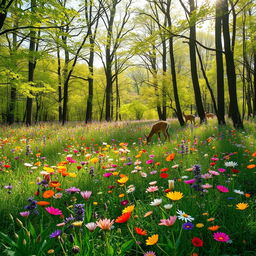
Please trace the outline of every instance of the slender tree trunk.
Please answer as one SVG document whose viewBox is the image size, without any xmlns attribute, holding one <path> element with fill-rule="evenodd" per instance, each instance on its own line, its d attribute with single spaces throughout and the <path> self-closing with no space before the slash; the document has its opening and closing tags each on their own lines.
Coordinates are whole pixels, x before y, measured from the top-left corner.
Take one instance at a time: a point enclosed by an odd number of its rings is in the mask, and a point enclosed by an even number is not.
<svg viewBox="0 0 256 256">
<path fill-rule="evenodd" d="M 228 4 L 228 0 L 223 0 L 222 4 L 223 16 L 223 29 L 224 45 L 225 51 L 226 65 L 228 84 L 230 103 L 231 119 L 232 117 L 233 124 L 235 128 L 243 128 L 243 124 L 239 110 L 237 97 L 236 78 L 234 59 L 233 53 L 231 50 L 230 34 L 229 27 L 229 15 Z"/>
<path fill-rule="evenodd" d="M 32 30 L 31 29 L 30 33 L 29 56 L 28 71 L 28 81 L 33 83 L 34 79 L 35 61 L 35 56 L 34 56 L 36 45 L 35 39 L 36 35 L 36 31 Z M 32 124 L 32 113 L 33 101 L 31 97 L 27 97 L 26 108 L 26 124 L 27 126 L 31 126 Z M 31 12 L 34 13 L 35 11 L 36 4 L 36 0 L 31 0 Z"/>
<path fill-rule="evenodd" d="M 224 83 L 224 71 L 223 64 L 222 45 L 222 41 L 221 37 L 222 28 L 221 30 L 222 24 L 222 14 L 220 2 L 222 0 L 217 0 L 216 4 L 216 8 L 215 29 L 215 43 L 216 49 L 219 51 L 216 51 L 216 66 L 217 86 L 217 104 L 218 114 L 219 116 L 218 121 L 219 125 L 224 125 L 226 124 L 225 119 L 225 104 Z"/>
<path fill-rule="evenodd" d="M 254 80 L 254 88 L 253 103 L 253 117 L 255 117 L 256 115 L 256 47 L 254 50 L 254 68 L 253 72 Z"/>
<path fill-rule="evenodd" d="M 167 52 L 166 39 L 165 35 L 162 35 L 162 46 L 163 50 L 162 55 L 162 65 L 163 71 L 162 76 L 163 74 L 162 91 L 162 120 L 166 120 L 167 119 L 167 115 L 166 98 L 166 89 L 167 91 L 166 85 L 167 81 L 166 77 L 167 71 Z"/>
<path fill-rule="evenodd" d="M 198 114 L 200 118 L 200 123 L 202 123 L 206 121 L 204 108 L 203 105 L 202 100 L 200 87 L 198 77 L 197 69 L 196 50 L 195 39 L 196 41 L 196 25 L 194 24 L 190 24 L 190 35 L 189 44 L 190 60 L 191 72 L 193 87 L 194 88 L 195 100 Z M 190 6 L 190 16 L 194 13 L 195 9 L 195 5 L 194 0 L 189 0 Z"/>
<path fill-rule="evenodd" d="M 61 67 L 60 50 L 58 44 L 57 47 L 57 52 L 58 68 L 57 70 L 58 74 L 58 110 L 59 122 L 62 122 L 62 86 L 61 71 Z"/>
</svg>

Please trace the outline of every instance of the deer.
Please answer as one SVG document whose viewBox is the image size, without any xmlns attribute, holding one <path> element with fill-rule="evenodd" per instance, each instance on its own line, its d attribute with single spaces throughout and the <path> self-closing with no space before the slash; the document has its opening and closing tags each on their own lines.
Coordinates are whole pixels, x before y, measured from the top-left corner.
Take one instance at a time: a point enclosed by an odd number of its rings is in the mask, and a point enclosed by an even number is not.
<svg viewBox="0 0 256 256">
<path fill-rule="evenodd" d="M 206 112 L 205 115 L 207 119 L 210 118 L 212 118 L 212 120 L 215 116 L 215 114 Z"/>
<path fill-rule="evenodd" d="M 186 124 L 189 120 L 190 121 L 192 125 L 192 121 L 193 122 L 195 126 L 195 115 L 189 114 L 191 115 L 186 115 L 183 111 L 183 115 L 185 119 Z"/>
<path fill-rule="evenodd" d="M 164 121 L 160 121 L 156 123 L 152 126 L 152 127 L 150 132 L 148 136 L 146 135 L 145 135 L 147 142 L 147 143 L 151 141 L 151 139 L 154 134 L 158 134 L 159 139 L 161 131 L 164 135 L 166 141 L 167 138 L 170 143 L 170 136 L 168 132 L 169 125 L 168 122 Z"/>
</svg>

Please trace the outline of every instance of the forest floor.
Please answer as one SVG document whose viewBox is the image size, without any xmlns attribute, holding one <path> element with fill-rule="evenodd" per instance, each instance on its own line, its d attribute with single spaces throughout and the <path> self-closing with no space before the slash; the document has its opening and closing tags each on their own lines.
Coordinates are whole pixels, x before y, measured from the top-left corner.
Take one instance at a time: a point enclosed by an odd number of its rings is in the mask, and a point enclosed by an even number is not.
<svg viewBox="0 0 256 256">
<path fill-rule="evenodd" d="M 149 133 L 152 122 L 144 121 L 109 123 L 70 123 L 63 127 L 55 123 L 43 123 L 29 128 L 22 126 L 0 127 L 0 245 L 1 255 L 20 255 L 24 256 L 35 255 L 84 255 L 114 255 L 133 256 L 138 255 L 153 256 L 157 255 L 196 256 L 247 256 L 256 255 L 256 214 L 255 210 L 256 188 L 256 123 L 245 122 L 245 130 L 235 130 L 229 125 L 222 127 L 217 126 L 216 120 L 210 120 L 207 125 L 195 126 L 191 125 L 181 128 L 176 120 L 170 120 L 170 142 L 163 142 L 155 135 L 150 143 L 146 146 L 143 135 Z"/>
</svg>

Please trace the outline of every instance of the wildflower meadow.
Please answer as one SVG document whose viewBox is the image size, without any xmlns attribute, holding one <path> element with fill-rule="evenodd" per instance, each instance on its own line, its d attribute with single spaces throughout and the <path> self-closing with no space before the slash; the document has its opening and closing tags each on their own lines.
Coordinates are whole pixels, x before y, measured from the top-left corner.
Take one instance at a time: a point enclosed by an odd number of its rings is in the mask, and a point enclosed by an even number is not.
<svg viewBox="0 0 256 256">
<path fill-rule="evenodd" d="M 256 255 L 256 223 L 255 219 L 256 169 L 255 123 L 246 123 L 246 129 L 241 131 L 233 128 L 229 124 L 225 127 L 218 127 L 215 120 L 210 120 L 207 125 L 179 127 L 177 121 L 170 120 L 170 142 L 154 136 L 150 143 L 146 144 L 143 134 L 149 132 L 153 122 L 147 121 L 100 123 L 68 123 L 65 127 L 52 123 L 42 123 L 31 127 L 19 126 L 0 126 L 0 201 L 1 220 L 0 218 L 0 255 L 31 256 L 60 255 L 103 256 L 168 256 L 247 256 Z"/>
</svg>

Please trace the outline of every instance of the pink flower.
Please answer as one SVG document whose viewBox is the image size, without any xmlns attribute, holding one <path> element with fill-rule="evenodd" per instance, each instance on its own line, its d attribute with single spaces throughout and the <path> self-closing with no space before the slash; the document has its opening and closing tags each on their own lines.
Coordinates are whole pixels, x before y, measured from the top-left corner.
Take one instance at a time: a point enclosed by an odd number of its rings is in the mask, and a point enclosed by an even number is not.
<svg viewBox="0 0 256 256">
<path fill-rule="evenodd" d="M 31 214 L 30 213 L 29 211 L 23 211 L 25 212 L 20 212 L 20 215 L 23 217 L 27 217 Z"/>
<path fill-rule="evenodd" d="M 108 177 L 112 176 L 112 173 L 104 173 L 103 175 L 104 177 Z"/>
<path fill-rule="evenodd" d="M 213 238 L 217 241 L 222 242 L 226 242 L 230 240 L 229 236 L 225 233 L 221 232 L 216 232 L 213 234 Z"/>
<path fill-rule="evenodd" d="M 96 229 L 97 225 L 97 224 L 93 222 L 89 222 L 91 223 L 88 223 L 85 225 L 88 229 L 91 233 L 92 232 Z"/>
<path fill-rule="evenodd" d="M 210 170 L 209 172 L 208 170 L 209 173 L 215 176 L 220 175 L 217 171 Z"/>
<path fill-rule="evenodd" d="M 209 179 L 212 178 L 212 175 L 208 173 L 204 173 L 206 174 L 201 175 L 201 178 L 205 179 Z"/>
<path fill-rule="evenodd" d="M 50 214 L 53 215 L 62 215 L 62 211 L 60 209 L 52 207 L 48 207 L 44 209 Z"/>
<path fill-rule="evenodd" d="M 155 161 L 152 159 L 150 159 L 146 161 L 146 164 L 151 164 Z"/>
<path fill-rule="evenodd" d="M 217 185 L 216 188 L 221 192 L 225 193 L 229 192 L 229 189 L 226 187 L 221 185 Z"/>
<path fill-rule="evenodd" d="M 158 191 L 158 186 L 149 186 L 146 190 L 146 192 L 153 192 Z"/>
<path fill-rule="evenodd" d="M 218 171 L 222 173 L 226 171 L 227 170 L 223 168 L 219 168 Z"/>
<path fill-rule="evenodd" d="M 214 187 L 210 184 L 206 183 L 205 185 L 204 183 L 201 187 L 205 189 L 208 189 Z"/>
<path fill-rule="evenodd" d="M 192 184 L 196 182 L 196 180 L 195 179 L 192 179 L 188 180 L 184 180 L 184 183 L 188 184 Z"/>
<path fill-rule="evenodd" d="M 67 157 L 66 160 L 70 163 L 76 163 L 76 159 L 75 161 L 72 157 Z"/>
<path fill-rule="evenodd" d="M 160 223 L 157 225 L 171 226 L 176 222 L 177 216 L 171 216 L 167 219 L 160 219 Z"/>
<path fill-rule="evenodd" d="M 215 157 L 211 158 L 212 161 L 218 161 L 219 159 Z"/>
<path fill-rule="evenodd" d="M 79 193 L 81 194 L 81 196 L 86 200 L 87 200 L 91 197 L 92 191 L 83 191 Z"/>
<path fill-rule="evenodd" d="M 104 218 L 106 219 L 101 219 L 98 221 L 96 221 L 97 226 L 103 230 L 110 230 L 111 226 L 113 225 L 115 220 L 112 220 L 112 221 L 109 219 L 108 219 Z"/>
</svg>

